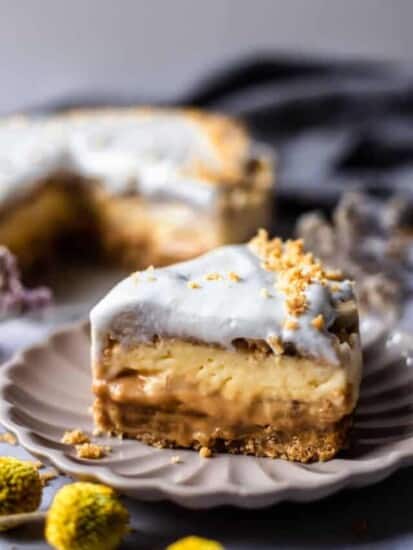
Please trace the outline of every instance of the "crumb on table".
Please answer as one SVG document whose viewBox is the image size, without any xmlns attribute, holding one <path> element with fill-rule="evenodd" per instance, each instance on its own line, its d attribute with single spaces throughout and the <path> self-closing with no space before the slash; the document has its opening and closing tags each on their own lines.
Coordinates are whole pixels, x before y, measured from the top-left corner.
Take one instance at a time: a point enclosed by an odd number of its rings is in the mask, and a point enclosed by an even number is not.
<svg viewBox="0 0 413 550">
<path fill-rule="evenodd" d="M 111 450 L 111 448 L 107 446 L 98 445 L 93 443 L 85 443 L 76 445 L 76 454 L 78 458 L 95 459 L 100 459 L 106 456 Z"/>
<path fill-rule="evenodd" d="M 40 478 L 43 486 L 47 486 L 48 482 L 58 477 L 59 474 L 58 471 L 53 468 L 52 469 L 46 472 L 40 474 Z"/>
<path fill-rule="evenodd" d="M 0 434 L 0 443 L 6 443 L 10 445 L 16 445 L 17 443 L 17 439 L 12 433 L 8 432 L 5 432 Z"/>
<path fill-rule="evenodd" d="M 199 453 L 200 457 L 203 458 L 210 458 L 212 457 L 212 453 L 211 449 L 205 446 L 204 446 L 200 448 Z"/>
<path fill-rule="evenodd" d="M 67 431 L 65 432 L 61 440 L 62 443 L 70 445 L 80 445 L 86 443 L 90 443 L 90 438 L 82 431 L 78 429 L 73 429 L 75 430 Z"/>
<path fill-rule="evenodd" d="M 179 455 L 175 455 L 170 458 L 171 465 L 172 464 L 177 464 L 182 463 L 182 460 L 180 456 Z"/>
</svg>

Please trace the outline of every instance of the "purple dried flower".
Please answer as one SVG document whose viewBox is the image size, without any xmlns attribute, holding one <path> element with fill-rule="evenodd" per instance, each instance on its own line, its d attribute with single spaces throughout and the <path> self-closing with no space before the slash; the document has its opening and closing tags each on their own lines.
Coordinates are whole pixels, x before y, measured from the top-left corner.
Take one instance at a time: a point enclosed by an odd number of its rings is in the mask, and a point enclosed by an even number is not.
<svg viewBox="0 0 413 550">
<path fill-rule="evenodd" d="M 51 290 L 45 287 L 40 287 L 33 289 L 26 289 L 22 283 L 16 259 L 10 251 L 5 246 L 0 246 L 0 318 L 18 315 L 26 313 L 37 312 L 51 304 L 52 300 L 52 294 Z"/>
<path fill-rule="evenodd" d="M 399 198 L 394 198 L 388 201 L 374 199 L 360 193 L 350 192 L 343 196 L 333 214 L 331 222 L 318 212 L 313 212 L 301 215 L 296 224 L 296 234 L 304 239 L 306 247 L 317 255 L 329 266 L 339 268 L 348 276 L 354 279 L 357 284 L 356 289 L 361 306 L 368 311 L 374 311 L 396 317 L 404 294 L 408 287 L 407 283 L 411 278 L 410 256 L 412 252 L 412 239 L 404 237 L 403 228 L 411 222 L 410 212 L 408 203 Z"/>
</svg>

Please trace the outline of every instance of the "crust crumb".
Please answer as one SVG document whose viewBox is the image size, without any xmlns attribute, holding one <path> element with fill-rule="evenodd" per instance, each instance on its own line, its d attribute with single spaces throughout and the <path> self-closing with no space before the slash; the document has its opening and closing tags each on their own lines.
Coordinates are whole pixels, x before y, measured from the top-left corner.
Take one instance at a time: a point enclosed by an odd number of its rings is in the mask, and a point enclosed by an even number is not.
<svg viewBox="0 0 413 550">
<path fill-rule="evenodd" d="M 254 253 L 260 258 L 263 269 L 277 273 L 276 287 L 285 294 L 286 298 L 285 302 L 288 313 L 295 315 L 299 315 L 305 312 L 308 305 L 305 292 L 310 283 L 317 283 L 325 285 L 330 281 L 339 281 L 343 280 L 343 274 L 337 270 L 326 270 L 319 259 L 314 257 L 312 253 L 305 253 L 303 239 L 282 241 L 278 238 L 270 239 L 266 230 L 260 229 L 257 235 L 249 244 Z"/>
<path fill-rule="evenodd" d="M 49 471 L 40 474 L 40 477 L 43 488 L 44 487 L 48 485 L 48 482 L 58 477 L 59 473 L 54 468 Z"/>
<path fill-rule="evenodd" d="M 260 291 L 260 296 L 264 298 L 270 298 L 271 296 L 267 288 L 261 288 Z"/>
<path fill-rule="evenodd" d="M 79 445 L 87 443 L 90 443 L 90 438 L 82 431 L 78 429 L 73 430 L 65 432 L 61 440 L 61 443 L 71 445 Z"/>
<path fill-rule="evenodd" d="M 212 456 L 212 452 L 210 448 L 204 446 L 200 448 L 199 453 L 199 454 L 201 458 L 211 458 Z"/>
<path fill-rule="evenodd" d="M 187 286 L 190 289 L 197 289 L 201 288 L 201 285 L 195 281 L 188 281 Z"/>
<path fill-rule="evenodd" d="M 170 458 L 170 463 L 173 464 L 177 464 L 182 463 L 182 460 L 180 456 L 179 455 L 175 455 Z"/>
<path fill-rule="evenodd" d="M 17 443 L 17 439 L 12 433 L 8 432 L 3 432 L 5 433 L 0 434 L 0 443 L 6 443 L 10 445 L 16 445 Z"/>
<path fill-rule="evenodd" d="M 76 445 L 76 454 L 78 458 L 95 459 L 100 459 L 106 456 L 111 450 L 111 448 L 107 446 L 103 446 L 92 443 L 84 443 L 80 445 Z"/>
<path fill-rule="evenodd" d="M 325 323 L 324 318 L 322 314 L 319 314 L 319 315 L 312 319 L 311 324 L 316 329 L 321 331 L 325 326 Z"/>
</svg>

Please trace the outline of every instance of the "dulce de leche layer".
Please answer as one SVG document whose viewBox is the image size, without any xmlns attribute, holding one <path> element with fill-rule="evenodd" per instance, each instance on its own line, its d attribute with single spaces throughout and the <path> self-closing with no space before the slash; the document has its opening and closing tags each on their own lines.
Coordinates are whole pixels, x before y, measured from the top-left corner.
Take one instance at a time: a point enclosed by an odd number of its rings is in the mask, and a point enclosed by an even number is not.
<svg viewBox="0 0 413 550">
<path fill-rule="evenodd" d="M 280 423 L 285 427 L 315 423 L 322 426 L 338 420 L 353 410 L 357 397 L 359 369 L 357 359 L 357 349 L 352 349 L 349 344 L 343 344 L 343 357 L 347 355 L 349 364 L 344 367 L 322 364 L 310 359 L 296 356 L 278 356 L 258 350 L 254 352 L 244 350 L 230 351 L 213 346 L 170 339 L 160 339 L 152 344 L 143 343 L 125 351 L 120 345 L 113 345 L 105 351 L 102 363 L 95 365 L 94 392 L 99 398 L 108 399 L 113 402 L 154 408 L 164 411 L 195 415 L 203 415 L 230 425 L 241 424 L 254 424 L 263 425 Z"/>
</svg>

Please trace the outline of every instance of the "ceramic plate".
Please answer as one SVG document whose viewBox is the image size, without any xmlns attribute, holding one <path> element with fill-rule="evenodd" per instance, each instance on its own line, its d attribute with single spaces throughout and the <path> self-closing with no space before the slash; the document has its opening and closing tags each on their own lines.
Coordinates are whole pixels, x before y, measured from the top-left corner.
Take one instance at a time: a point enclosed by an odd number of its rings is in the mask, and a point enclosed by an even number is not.
<svg viewBox="0 0 413 550">
<path fill-rule="evenodd" d="M 227 504 L 253 508 L 272 504 L 284 500 L 311 501 L 330 494 L 344 487 L 357 487 L 380 481 L 402 465 L 413 464 L 413 338 L 400 332 L 391 332 L 383 336 L 378 329 L 365 348 L 365 373 L 350 451 L 329 462 L 304 465 L 278 460 L 221 454 L 211 459 L 202 459 L 193 451 L 159 450 L 134 441 L 101 438 L 101 443 L 111 445 L 113 451 L 108 457 L 98 461 L 78 459 L 70 448 L 59 443 L 64 430 L 78 427 L 90 433 L 93 429 L 89 408 L 91 403 L 89 361 L 89 337 L 86 323 L 59 330 L 42 344 L 30 348 L 0 368 L 0 421 L 8 429 L 15 433 L 23 446 L 35 455 L 54 464 L 58 469 L 74 477 L 95 479 L 108 484 L 133 497 L 150 500 L 169 499 L 187 507 L 204 508 Z M 183 463 L 171 464 L 171 456 L 179 454 Z"/>
</svg>

